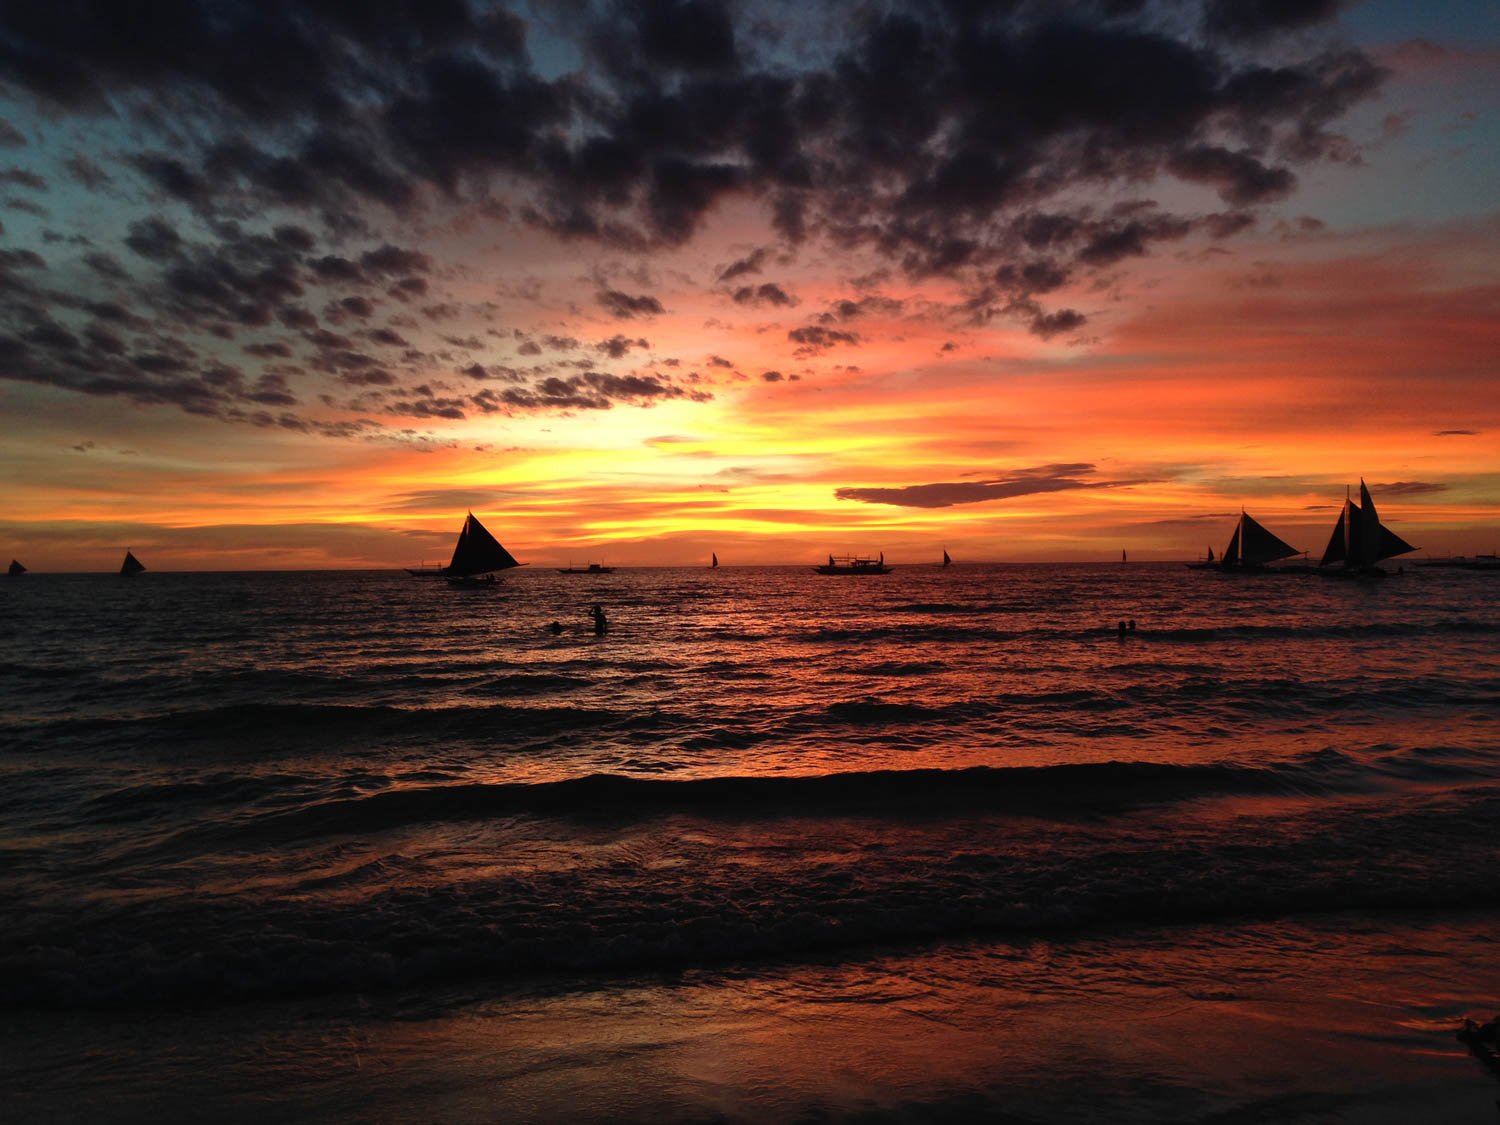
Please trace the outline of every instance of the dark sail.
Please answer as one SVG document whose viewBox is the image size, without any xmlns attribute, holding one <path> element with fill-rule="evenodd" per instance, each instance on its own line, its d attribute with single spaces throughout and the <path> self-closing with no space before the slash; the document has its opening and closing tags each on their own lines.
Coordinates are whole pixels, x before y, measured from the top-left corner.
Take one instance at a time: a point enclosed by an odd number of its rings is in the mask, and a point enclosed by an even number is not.
<svg viewBox="0 0 1500 1125">
<path fill-rule="evenodd" d="M 944 548 L 942 563 L 941 565 L 945 567 L 951 565 L 951 559 L 948 552 Z"/>
<path fill-rule="evenodd" d="M 1241 531 L 1241 525 L 1237 522 L 1231 539 L 1221 557 L 1221 565 L 1225 567 L 1236 567 L 1240 565 L 1241 559 L 1240 553 Z"/>
<path fill-rule="evenodd" d="M 1376 508 L 1365 483 L 1361 479 L 1361 502 L 1357 505 L 1348 497 L 1319 566 L 1326 566 L 1341 562 L 1350 570 L 1368 570 L 1382 560 L 1417 550 L 1380 523 Z"/>
<path fill-rule="evenodd" d="M 460 534 L 451 560 L 444 573 L 450 577 L 466 577 L 516 567 L 520 565 L 510 554 L 470 512 L 467 517 Z"/>
<path fill-rule="evenodd" d="M 711 568 L 717 568 L 719 564 L 716 553 L 711 552 Z"/>
<path fill-rule="evenodd" d="M 1249 567 L 1260 566 L 1270 562 L 1295 556 L 1299 552 L 1267 530 L 1251 517 L 1242 512 L 1240 539 L 1241 565 Z"/>
<path fill-rule="evenodd" d="M 1375 558 L 1379 561 L 1414 551 L 1418 549 L 1409 544 L 1382 525 L 1380 529 L 1379 543 Z"/>
<path fill-rule="evenodd" d="M 26 573 L 26 568 L 17 560 L 13 559 L 9 565 L 8 574 L 11 576 L 17 576 Z"/>
<path fill-rule="evenodd" d="M 1410 552 L 1416 549 L 1387 529 L 1379 521 L 1373 501 L 1365 484 L 1361 478 L 1362 535 L 1366 552 L 1369 556 L 1368 565 L 1402 554 Z"/>
<path fill-rule="evenodd" d="M 1341 513 L 1319 564 L 1322 567 L 1345 561 L 1347 557 L 1347 526 L 1349 522 L 1349 509 L 1354 506 L 1348 499 Z"/>
<path fill-rule="evenodd" d="M 134 575 L 145 571 L 146 567 L 135 557 L 131 551 L 127 550 L 126 555 L 122 563 L 119 573 L 122 575 Z"/>
</svg>

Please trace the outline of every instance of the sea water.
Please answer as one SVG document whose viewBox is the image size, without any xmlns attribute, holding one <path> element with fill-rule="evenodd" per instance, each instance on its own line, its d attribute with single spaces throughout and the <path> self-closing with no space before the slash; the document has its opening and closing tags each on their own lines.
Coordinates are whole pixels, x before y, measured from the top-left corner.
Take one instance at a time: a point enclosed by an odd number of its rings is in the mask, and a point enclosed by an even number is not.
<svg viewBox="0 0 1500 1125">
<path fill-rule="evenodd" d="M 1500 913 L 1500 614 L 1493 573 L 1409 567 L 1382 580 L 1227 575 L 1162 565 L 907 567 L 883 576 L 819 576 L 809 568 L 621 569 L 609 576 L 514 570 L 492 589 L 463 590 L 397 573 L 28 575 L 0 587 L 0 1076 L 30 1117 L 194 1115 L 366 1119 L 1049 1119 L 1072 1112 L 1126 1120 L 1197 1120 L 1228 1112 L 1396 1121 L 1439 1088 L 1486 1107 L 1490 1079 L 1450 1037 L 1459 1017 L 1500 1011 L 1494 932 Z M 587 611 L 598 603 L 611 626 L 597 637 Z"/>
</svg>

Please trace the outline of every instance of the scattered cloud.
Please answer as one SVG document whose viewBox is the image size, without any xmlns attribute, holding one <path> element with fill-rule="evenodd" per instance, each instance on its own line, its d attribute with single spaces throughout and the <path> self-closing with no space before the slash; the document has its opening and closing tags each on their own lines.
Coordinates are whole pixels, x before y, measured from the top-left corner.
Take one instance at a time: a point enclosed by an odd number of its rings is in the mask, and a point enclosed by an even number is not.
<svg viewBox="0 0 1500 1125">
<path fill-rule="evenodd" d="M 980 503 L 1034 494 L 1118 486 L 1143 482 L 1136 480 L 1084 480 L 1094 472 L 1094 465 L 1086 463 L 1044 465 L 1015 471 L 1008 475 L 978 480 L 921 484 L 898 487 L 841 487 L 834 493 L 837 499 L 915 508 L 943 508 L 956 505 Z"/>
</svg>

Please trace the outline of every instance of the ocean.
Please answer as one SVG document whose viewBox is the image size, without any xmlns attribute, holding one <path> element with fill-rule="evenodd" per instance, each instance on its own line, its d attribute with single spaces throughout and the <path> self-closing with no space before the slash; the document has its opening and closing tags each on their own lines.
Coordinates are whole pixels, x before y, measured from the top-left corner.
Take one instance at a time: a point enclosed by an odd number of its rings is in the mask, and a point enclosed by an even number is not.
<svg viewBox="0 0 1500 1125">
<path fill-rule="evenodd" d="M 1494 573 L 1408 567 L 1380 581 L 1230 575 L 1136 564 L 901 566 L 888 576 L 817 576 L 810 567 L 632 568 L 595 576 L 526 567 L 479 591 L 389 572 L 30 575 L 0 583 L 0 1082 L 15 1120 L 672 1120 L 1327 1121 L 1492 1120 L 1500 1083 L 1452 1037 L 1460 1019 L 1500 1013 L 1500 602 Z M 596 637 L 587 612 L 597 602 L 611 627 Z"/>
</svg>

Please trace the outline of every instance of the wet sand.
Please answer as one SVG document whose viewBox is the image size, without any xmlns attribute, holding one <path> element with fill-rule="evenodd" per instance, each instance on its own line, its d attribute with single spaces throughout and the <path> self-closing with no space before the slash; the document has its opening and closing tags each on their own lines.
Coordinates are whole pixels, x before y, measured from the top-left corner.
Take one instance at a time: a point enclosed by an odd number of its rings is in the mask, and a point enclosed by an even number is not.
<svg viewBox="0 0 1500 1125">
<path fill-rule="evenodd" d="M 1460 1018 L 1500 1012 L 1493 914 L 1401 917 L 1333 915 L 1298 920 L 1127 932 L 1078 941 L 954 944 L 851 958 L 608 981 L 558 980 L 483 996 L 480 988 L 187 1011 L 9 1014 L 0 1033 L 0 1074 L 15 1120 L 415 1121 L 910 1121 L 1323 1122 L 1494 1121 L 1500 1083 L 1453 1038 Z"/>
</svg>

